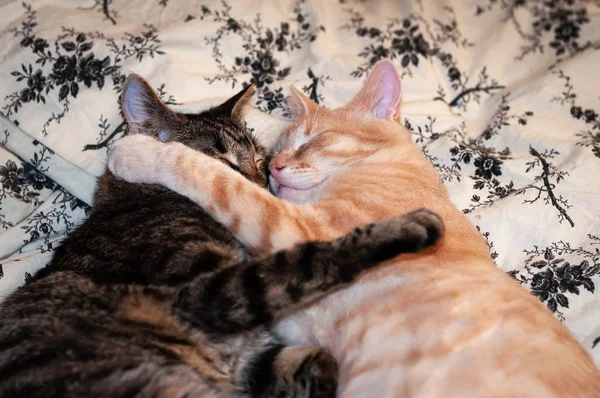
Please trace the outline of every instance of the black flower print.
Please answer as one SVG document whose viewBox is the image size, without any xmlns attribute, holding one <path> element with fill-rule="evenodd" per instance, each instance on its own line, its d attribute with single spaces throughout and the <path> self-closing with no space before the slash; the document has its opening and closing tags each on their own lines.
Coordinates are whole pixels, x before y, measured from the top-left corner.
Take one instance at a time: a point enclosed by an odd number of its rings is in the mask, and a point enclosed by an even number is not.
<svg viewBox="0 0 600 398">
<path fill-rule="evenodd" d="M 406 68 L 410 65 L 417 67 L 419 64 L 419 58 L 426 58 L 430 56 L 432 52 L 432 48 L 420 29 L 420 26 L 415 17 L 407 18 L 401 20 L 392 20 L 385 31 L 381 30 L 376 27 L 371 27 L 365 26 L 365 21 L 361 13 L 355 11 L 349 10 L 352 16 L 351 19 L 352 25 L 347 26 L 348 29 L 353 29 L 357 36 L 370 39 L 370 43 L 359 55 L 367 60 L 366 66 L 360 68 L 355 72 L 355 76 L 359 76 L 379 61 L 386 58 L 399 58 L 401 66 Z"/>
<path fill-rule="evenodd" d="M 546 271 L 536 274 L 532 277 L 531 286 L 531 290 L 533 294 L 537 296 L 540 300 L 544 302 L 548 300 L 550 296 L 558 292 L 558 283 L 555 279 L 555 273 L 550 269 L 546 269 Z"/>
<path fill-rule="evenodd" d="M 23 173 L 25 181 L 29 184 L 36 190 L 48 189 L 52 190 L 57 186 L 52 180 L 42 173 L 36 170 L 33 166 L 28 163 L 24 163 L 23 168 Z"/>
<path fill-rule="evenodd" d="M 459 47 L 468 47 L 474 45 L 462 36 L 452 7 L 447 6 L 443 8 L 447 15 L 447 21 L 434 20 L 433 27 L 424 16 L 417 13 L 411 15 L 401 20 L 396 18 L 390 19 L 384 30 L 374 26 L 367 26 L 363 13 L 350 8 L 346 9 L 350 16 L 350 24 L 344 26 L 345 29 L 352 30 L 358 36 L 369 40 L 368 45 L 358 54 L 366 61 L 353 72 L 353 76 L 360 77 L 379 61 L 385 58 L 399 59 L 399 63 L 404 69 L 403 75 L 412 76 L 411 68 L 417 68 L 422 60 L 436 58 L 440 59 L 445 67 L 449 69 L 448 73 L 452 80 L 459 80 L 460 73 L 455 62 L 450 54 L 442 50 L 442 45 L 447 42 Z"/>
<path fill-rule="evenodd" d="M 34 52 L 38 52 L 42 53 L 45 49 L 49 47 L 49 45 L 45 39 L 40 38 L 36 38 L 33 42 L 32 44 L 32 48 Z"/>
<path fill-rule="evenodd" d="M 21 189 L 23 169 L 18 167 L 14 161 L 9 160 L 4 166 L 0 166 L 0 182 L 4 188 L 12 190 L 16 193 L 20 193 Z"/>
<path fill-rule="evenodd" d="M 585 283 L 589 288 L 593 289 L 594 284 L 590 278 L 584 277 L 583 272 L 584 266 L 587 262 L 578 265 L 572 266 L 566 261 L 562 266 L 556 268 L 556 275 L 559 282 L 559 287 L 562 292 L 567 292 L 575 294 L 579 294 L 579 287 Z"/>
<path fill-rule="evenodd" d="M 570 304 L 569 296 L 582 294 L 582 288 L 589 293 L 595 293 L 595 284 L 592 278 L 600 274 L 600 251 L 593 248 L 600 240 L 597 236 L 588 234 L 589 242 L 589 248 L 581 247 L 573 247 L 567 242 L 559 241 L 546 248 L 540 248 L 536 247 L 532 250 L 525 250 L 527 257 L 523 272 L 517 270 L 509 273 L 519 282 L 529 287 L 534 295 L 547 305 L 549 309 L 561 319 L 565 319 L 564 309 L 568 309 Z M 576 260 L 574 265 L 565 258 Z"/>
<path fill-rule="evenodd" d="M 579 120 L 590 126 L 588 130 L 581 130 L 575 134 L 579 139 L 576 145 L 584 147 L 591 148 L 592 152 L 596 157 L 600 158 L 600 121 L 598 118 L 598 114 L 593 108 L 585 108 L 577 103 L 577 95 L 574 90 L 574 87 L 571 81 L 571 77 L 566 75 L 561 69 L 557 73 L 559 79 L 563 80 L 564 88 L 561 96 L 554 97 L 551 101 L 558 102 L 562 105 L 570 106 L 569 110 L 570 114 L 574 119 Z"/>
<path fill-rule="evenodd" d="M 451 81 L 456 81 L 460 79 L 461 75 L 460 71 L 455 67 L 451 67 L 448 71 L 448 76 Z"/>
<path fill-rule="evenodd" d="M 80 220 L 82 212 L 87 216 L 91 209 L 86 205 L 61 188 L 57 188 L 57 195 L 53 201 L 53 207 L 47 211 L 42 210 L 35 213 L 27 219 L 27 223 L 21 227 L 28 238 L 25 242 L 27 244 L 40 240 L 38 250 L 42 253 L 53 250 L 54 246 L 53 242 L 51 238 L 58 233 L 60 228 L 67 233 L 73 229 L 76 225 L 76 221 Z"/>
<path fill-rule="evenodd" d="M 279 88 L 272 91 L 270 90 L 265 90 L 263 94 L 259 96 L 257 103 L 259 105 L 266 104 L 266 108 L 268 111 L 272 111 L 282 106 L 280 105 L 285 102 L 285 97 L 282 91 L 282 87 Z"/>
<path fill-rule="evenodd" d="M 202 6 L 200 20 L 212 16 L 221 26 L 213 37 L 206 38 L 206 43 L 213 47 L 213 56 L 221 72 L 218 76 L 205 79 L 211 84 L 217 81 L 231 82 L 234 87 L 237 83 L 240 76 L 249 75 L 242 84 L 254 83 L 258 89 L 257 104 L 262 106 L 263 110 L 271 112 L 278 108 L 283 108 L 284 96 L 279 88 L 270 88 L 274 83 L 286 78 L 291 73 L 291 68 L 282 66 L 285 55 L 301 49 L 303 45 L 315 40 L 317 33 L 325 28 L 312 26 L 309 20 L 308 15 L 303 9 L 304 0 L 298 0 L 293 10 L 295 17 L 287 21 L 278 22 L 274 27 L 263 26 L 259 13 L 251 24 L 245 19 L 234 16 L 231 12 L 232 8 L 226 1 L 222 2 L 223 8 L 219 10 L 212 10 L 205 6 Z M 246 53 L 237 56 L 233 65 L 229 66 L 224 63 L 223 56 L 221 52 L 221 41 L 228 35 L 236 35 L 244 42 L 243 47 Z M 186 21 L 194 20 L 188 17 Z"/>
<path fill-rule="evenodd" d="M 82 81 L 86 87 L 91 88 L 92 82 L 96 82 L 98 88 L 102 88 L 104 85 L 104 77 L 106 74 L 105 70 L 110 64 L 110 58 L 106 57 L 102 60 L 95 59 L 93 54 L 87 54 L 89 55 L 79 60 L 79 66 L 78 81 Z"/>
<path fill-rule="evenodd" d="M 37 206 L 39 203 L 40 192 L 44 190 L 53 190 L 57 187 L 54 182 L 35 168 L 34 164 L 39 165 L 43 169 L 42 163 L 47 157 L 44 153 L 48 150 L 43 148 L 39 154 L 35 153 L 30 163 L 8 160 L 4 165 L 0 165 L 0 204 L 4 198 L 8 196 L 25 203 L 31 203 Z M 0 222 L 4 223 L 0 218 Z"/>
<path fill-rule="evenodd" d="M 272 84 L 277 74 L 277 70 L 276 67 L 279 66 L 279 62 L 275 59 L 273 57 L 272 53 L 268 51 L 258 51 L 255 56 L 255 60 L 251 63 L 252 73 L 252 77 L 251 82 L 256 84 L 257 88 L 262 88 L 266 84 Z"/>
<path fill-rule="evenodd" d="M 497 7 L 507 11 L 505 20 L 513 26 L 520 37 L 526 44 L 521 46 L 521 53 L 516 57 L 518 61 L 531 54 L 544 52 L 545 45 L 549 45 L 555 52 L 555 56 L 559 57 L 564 54 L 574 54 L 593 47 L 592 43 L 580 44 L 580 33 L 582 26 L 590 22 L 586 8 L 582 7 L 582 3 L 568 0 L 538 1 L 520 1 L 513 3 L 504 1 L 488 0 L 488 6 L 477 5 L 476 15 L 480 15 Z M 525 11 L 518 14 L 514 11 L 515 6 Z M 529 23 L 533 21 L 530 26 L 524 26 L 524 22 Z M 521 22 L 519 15 L 523 17 Z"/>
<path fill-rule="evenodd" d="M 56 84 L 61 85 L 68 82 L 74 81 L 77 76 L 77 59 L 75 55 L 70 56 L 59 56 L 53 66 L 52 72 L 50 76 L 54 81 L 55 79 Z"/>
<path fill-rule="evenodd" d="M 423 144 L 423 153 L 437 169 L 443 181 L 461 180 L 461 172 L 463 165 L 472 165 L 474 172 L 469 177 L 473 182 L 473 190 L 487 191 L 487 195 L 473 194 L 467 208 L 462 209 L 464 213 L 471 213 L 478 209 L 491 206 L 497 201 L 512 195 L 524 195 L 524 204 L 535 204 L 541 199 L 544 204 L 553 206 L 558 212 L 559 223 L 566 221 L 573 227 L 574 222 L 567 212 L 571 207 L 567 198 L 556 193 L 558 184 L 570 174 L 556 168 L 550 161 L 560 153 L 552 149 L 539 152 L 533 148 L 529 149 L 533 159 L 525 164 L 525 174 L 537 169 L 540 173 L 533 178 L 533 182 L 523 187 L 517 188 L 512 180 L 502 181 L 503 177 L 502 169 L 504 162 L 513 160 L 511 150 L 507 147 L 500 151 L 487 145 L 486 141 L 490 140 L 512 124 L 526 125 L 528 119 L 535 114 L 530 111 L 513 114 L 507 104 L 509 93 L 502 96 L 498 109 L 491 121 L 477 139 L 468 139 L 466 124 L 462 123 L 458 128 L 451 128 L 444 131 L 437 130 L 435 126 L 436 119 L 428 116 L 428 122 L 422 126 L 416 125 L 405 119 L 405 126 L 413 135 L 418 144 Z M 451 156 L 449 164 L 444 164 L 439 157 L 430 152 L 428 145 L 442 137 L 450 140 L 455 144 L 448 149 Z"/>
<path fill-rule="evenodd" d="M 23 103 L 27 103 L 35 100 L 36 96 L 35 92 L 33 90 L 29 88 L 25 88 L 19 93 L 18 97 Z"/>
<path fill-rule="evenodd" d="M 240 29 L 240 25 L 239 24 L 235 19 L 231 18 L 230 17 L 227 21 L 227 26 L 228 30 L 233 32 L 235 33 Z"/>
<path fill-rule="evenodd" d="M 118 69 L 122 60 L 134 57 L 140 61 L 147 55 L 151 57 L 164 54 L 160 49 L 160 41 L 157 37 L 157 30 L 152 25 L 144 25 L 145 30 L 137 35 L 126 33 L 121 43 L 113 39 L 109 39 L 99 32 L 77 32 L 71 28 L 62 28 L 63 32 L 56 38 L 54 51 L 49 50 L 50 46 L 46 39 L 35 36 L 34 29 L 37 25 L 36 21 L 37 15 L 30 5 L 24 3 L 28 22 L 22 24 L 21 28 L 14 28 L 11 32 L 16 36 L 23 36 L 21 46 L 30 47 L 36 58 L 35 64 L 40 65 L 35 70 L 32 64 L 22 64 L 21 69 L 11 72 L 17 82 L 26 81 L 26 87 L 6 96 L 6 102 L 2 108 L 4 115 L 10 118 L 15 116 L 24 104 L 33 103 L 46 103 L 46 95 L 55 90 L 58 90 L 57 96 L 63 108 L 61 112 L 53 113 L 41 128 L 44 135 L 48 134 L 48 127 L 53 123 L 59 123 L 70 110 L 70 99 L 76 99 L 82 87 L 102 89 L 107 78 L 118 88 L 125 78 L 125 74 Z M 97 57 L 92 50 L 95 42 L 102 42 L 113 56 Z"/>
<path fill-rule="evenodd" d="M 560 40 L 567 43 L 574 39 L 579 38 L 579 33 L 580 27 L 576 25 L 572 22 L 567 21 L 556 27 L 555 32 L 555 39 Z"/>
<path fill-rule="evenodd" d="M 594 110 L 590 109 L 586 109 L 583 113 L 583 116 L 586 122 L 586 123 L 590 123 L 595 122 L 598 116 L 598 115 Z"/>
<path fill-rule="evenodd" d="M 582 108 L 578 106 L 572 106 L 570 110 L 571 114 L 574 118 L 579 119 L 582 117 L 583 113 Z"/>
<path fill-rule="evenodd" d="M 38 69 L 34 74 L 30 75 L 27 81 L 28 88 L 36 92 L 40 92 L 45 88 L 46 78 L 42 75 L 42 70 Z"/>
<path fill-rule="evenodd" d="M 485 157 L 480 157 L 474 160 L 474 165 L 476 168 L 475 174 L 486 179 L 491 179 L 493 175 L 496 176 L 500 176 L 502 173 L 500 165 L 502 164 L 502 161 L 489 156 Z"/>
</svg>

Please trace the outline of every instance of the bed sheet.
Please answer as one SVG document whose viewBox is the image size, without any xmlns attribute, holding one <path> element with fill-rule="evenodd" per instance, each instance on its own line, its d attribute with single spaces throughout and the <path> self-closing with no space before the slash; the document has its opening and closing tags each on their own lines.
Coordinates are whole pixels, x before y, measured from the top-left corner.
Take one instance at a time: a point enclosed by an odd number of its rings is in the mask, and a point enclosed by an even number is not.
<svg viewBox="0 0 600 398">
<path fill-rule="evenodd" d="M 104 170 L 108 145 L 124 133 L 117 96 L 128 72 L 145 75 L 165 101 L 177 110 L 197 110 L 226 97 L 246 83 L 254 82 L 258 89 L 256 107 L 274 116 L 256 116 L 253 127 L 264 138 L 277 129 L 276 117 L 283 114 L 284 97 L 292 83 L 326 108 L 344 104 L 358 89 L 364 76 L 378 59 L 391 58 L 403 77 L 402 121 L 439 172 L 453 200 L 487 239 L 494 262 L 546 304 L 557 317 L 564 321 L 600 365 L 600 224 L 600 6 L 598 1 L 546 0 L 367 1 L 353 0 L 176 0 L 87 0 L 10 2 L 0 8 L 0 205 L 0 300 L 46 264 L 58 242 L 89 214 L 95 180 Z"/>
</svg>

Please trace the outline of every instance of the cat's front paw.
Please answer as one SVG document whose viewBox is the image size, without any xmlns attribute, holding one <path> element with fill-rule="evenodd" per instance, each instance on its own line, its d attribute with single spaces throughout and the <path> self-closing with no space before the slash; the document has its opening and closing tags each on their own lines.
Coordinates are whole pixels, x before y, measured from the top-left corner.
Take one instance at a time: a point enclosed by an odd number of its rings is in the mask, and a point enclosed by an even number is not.
<svg viewBox="0 0 600 398">
<path fill-rule="evenodd" d="M 374 225 L 374 230 L 377 230 L 376 235 L 383 236 L 401 243 L 404 250 L 408 252 L 415 252 L 435 244 L 442 236 L 444 229 L 443 221 L 438 214 L 426 209 L 420 209 L 401 216 L 382 221 Z"/>
<path fill-rule="evenodd" d="M 322 350 L 311 357 L 306 359 L 303 365 L 296 372 L 297 377 L 305 380 L 300 380 L 300 385 L 305 385 L 308 391 L 300 396 L 306 396 L 318 398 L 330 398 L 335 397 L 338 384 L 338 367 L 336 362 L 332 355 L 328 351 Z"/>
<path fill-rule="evenodd" d="M 161 143 L 151 137 L 140 134 L 135 134 L 123 138 L 113 143 L 110 148 L 107 161 L 109 170 L 116 176 L 126 181 L 134 183 L 157 183 L 158 171 L 160 164 L 160 155 L 161 151 L 166 144 Z"/>
</svg>

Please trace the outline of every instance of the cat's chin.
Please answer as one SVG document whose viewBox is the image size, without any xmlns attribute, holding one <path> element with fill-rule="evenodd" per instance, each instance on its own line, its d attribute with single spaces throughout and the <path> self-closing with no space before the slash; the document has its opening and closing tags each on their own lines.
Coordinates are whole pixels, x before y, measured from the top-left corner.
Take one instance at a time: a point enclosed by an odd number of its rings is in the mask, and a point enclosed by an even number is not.
<svg viewBox="0 0 600 398">
<path fill-rule="evenodd" d="M 302 190 L 291 187 L 284 186 L 280 186 L 277 191 L 276 196 L 282 199 L 295 203 L 300 203 L 298 204 L 304 203 L 310 200 L 312 192 L 312 188 Z"/>
<path fill-rule="evenodd" d="M 314 192 L 324 181 L 314 185 L 307 188 L 301 189 L 281 184 L 271 176 L 269 176 L 269 187 L 271 192 L 278 197 L 285 200 L 295 203 L 300 204 L 305 203 L 311 200 L 313 196 Z"/>
</svg>

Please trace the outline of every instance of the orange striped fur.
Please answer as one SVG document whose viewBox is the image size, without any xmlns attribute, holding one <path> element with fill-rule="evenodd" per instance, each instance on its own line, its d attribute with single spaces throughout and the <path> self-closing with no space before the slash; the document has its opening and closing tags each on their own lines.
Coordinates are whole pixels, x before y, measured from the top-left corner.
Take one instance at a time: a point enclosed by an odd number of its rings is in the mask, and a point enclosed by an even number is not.
<svg viewBox="0 0 600 398">
<path fill-rule="evenodd" d="M 362 224 L 425 207 L 439 214 L 444 220 L 446 233 L 437 245 L 419 254 L 402 256 L 362 278 L 359 282 L 277 325 L 280 333 L 291 343 L 316 343 L 331 349 L 341 364 L 340 397 L 600 397 L 600 376 L 589 356 L 567 329 L 542 304 L 492 263 L 486 242 L 464 215 L 453 206 L 435 170 L 412 142 L 410 134 L 396 122 L 401 84 L 392 63 L 384 61 L 376 65 L 360 93 L 345 107 L 333 110 L 322 109 L 300 93 L 294 93 L 297 120 L 282 132 L 271 167 L 276 176 L 271 185 L 285 201 L 275 197 L 217 161 L 177 144 L 162 144 L 137 134 L 116 143 L 108 163 L 114 173 L 132 182 L 161 183 L 195 201 L 234 231 L 240 241 L 261 256 L 309 239 L 330 240 Z"/>
</svg>

